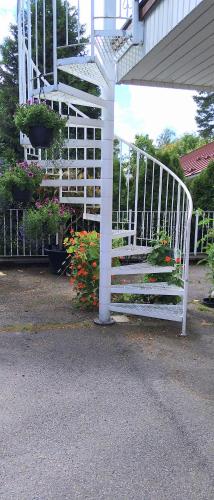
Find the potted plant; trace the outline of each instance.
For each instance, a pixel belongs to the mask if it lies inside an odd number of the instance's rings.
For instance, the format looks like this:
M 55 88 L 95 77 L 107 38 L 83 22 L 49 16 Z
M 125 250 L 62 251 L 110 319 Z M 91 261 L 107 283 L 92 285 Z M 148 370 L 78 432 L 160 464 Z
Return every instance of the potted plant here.
M 42 181 L 44 174 L 43 170 L 37 163 L 33 162 L 29 164 L 25 161 L 23 161 L 7 168 L 1 176 L 0 179 L 0 190 L 4 193 L 6 198 L 10 203 L 15 202 L 21 202 L 26 204 L 31 201 L 32 196 L 35 191 L 40 185 Z
M 208 266 L 210 271 L 209 275 L 213 284 L 208 297 L 203 298 L 203 304 L 209 307 L 214 308 L 214 219 L 213 219 L 209 217 L 205 219 L 204 219 L 200 222 L 199 223 L 200 226 L 207 227 L 207 234 L 199 241 L 199 245 L 201 243 L 205 244 L 204 250 L 206 254 L 206 256 L 204 259 L 200 260 L 199 264 L 202 263 L 207 263 Z M 198 210 L 199 214 L 202 215 L 204 211 Z
M 71 225 L 71 217 L 73 212 L 73 208 L 60 204 L 57 197 L 50 199 L 46 198 L 43 202 L 38 201 L 35 203 L 35 207 L 27 211 L 24 223 L 27 234 L 32 238 L 37 238 L 45 240 L 49 236 L 56 236 L 56 244 L 49 245 L 49 248 L 45 249 L 46 253 L 49 257 L 50 266 L 53 273 L 57 274 L 67 266 L 64 263 L 66 259 L 66 251 L 64 250 L 63 243 L 64 238 Z
M 36 102 L 19 105 L 15 114 L 15 123 L 17 127 L 22 133 L 27 135 L 31 143 L 34 148 L 48 148 L 55 142 L 57 142 L 64 138 L 63 134 L 66 124 L 66 119 L 62 117 L 44 102 L 40 103 L 36 101 Z

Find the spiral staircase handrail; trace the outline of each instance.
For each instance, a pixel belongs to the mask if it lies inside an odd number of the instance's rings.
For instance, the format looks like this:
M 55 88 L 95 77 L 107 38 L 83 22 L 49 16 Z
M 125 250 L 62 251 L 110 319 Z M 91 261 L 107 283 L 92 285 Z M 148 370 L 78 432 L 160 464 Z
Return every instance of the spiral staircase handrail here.
M 122 142 L 132 149 L 138 153 L 139 153 L 148 159 L 152 161 L 158 165 L 176 180 L 181 187 L 182 187 L 186 194 L 189 203 L 188 204 L 188 213 L 187 224 L 189 223 L 190 225 L 193 209 L 193 204 L 191 195 L 187 187 L 181 179 L 169 168 L 157 159 L 148 153 L 134 145 L 133 143 L 130 143 L 122 138 L 116 134 L 115 135 L 115 139 Z

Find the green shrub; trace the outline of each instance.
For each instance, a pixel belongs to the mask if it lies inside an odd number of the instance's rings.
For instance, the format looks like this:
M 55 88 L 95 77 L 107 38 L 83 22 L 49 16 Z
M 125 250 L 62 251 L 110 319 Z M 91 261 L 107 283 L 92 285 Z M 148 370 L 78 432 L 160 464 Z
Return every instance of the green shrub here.
M 205 211 L 214 211 L 214 161 L 211 161 L 207 167 L 199 174 L 190 182 L 189 186 L 193 199 L 193 204 L 195 208 L 199 208 Z

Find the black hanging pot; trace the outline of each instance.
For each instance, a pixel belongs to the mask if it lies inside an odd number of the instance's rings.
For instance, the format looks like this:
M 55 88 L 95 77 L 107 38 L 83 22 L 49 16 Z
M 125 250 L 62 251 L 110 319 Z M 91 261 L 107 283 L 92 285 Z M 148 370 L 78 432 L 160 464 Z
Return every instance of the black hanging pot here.
M 48 148 L 53 143 L 53 139 L 54 129 L 52 128 L 47 128 L 43 126 L 34 126 L 30 127 L 29 135 L 29 139 L 31 143 L 31 145 L 35 148 Z
M 32 198 L 32 191 L 28 189 L 23 189 L 23 190 L 19 187 L 15 185 L 13 185 L 11 190 L 13 199 L 14 202 L 18 202 L 26 204 L 30 202 Z
M 204 298 L 203 301 L 203 305 L 208 306 L 206 307 L 214 308 L 214 298 L 210 297 L 206 297 L 208 298 Z
M 48 255 L 49 259 L 50 269 L 53 274 L 65 274 L 66 270 L 68 266 L 68 261 L 66 260 L 68 255 L 66 251 L 65 250 L 61 250 L 57 248 L 51 248 L 53 249 L 48 248 L 50 249 L 45 249 L 45 254 Z

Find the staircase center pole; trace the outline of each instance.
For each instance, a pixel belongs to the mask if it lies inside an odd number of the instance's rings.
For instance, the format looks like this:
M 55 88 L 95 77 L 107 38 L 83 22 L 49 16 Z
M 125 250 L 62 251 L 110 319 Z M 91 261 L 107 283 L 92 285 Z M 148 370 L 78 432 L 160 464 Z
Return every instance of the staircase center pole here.
M 102 156 L 102 174 L 101 197 L 102 202 L 101 207 L 100 240 L 100 276 L 99 299 L 99 323 L 108 324 L 112 322 L 110 316 L 111 282 L 111 263 L 112 241 L 112 213 L 113 191 L 113 152 L 114 130 L 114 110 L 115 88 L 115 67 L 113 61 L 108 73 L 109 79 L 109 84 L 102 88 L 102 96 L 105 101 L 105 107 L 102 112 L 102 119 L 104 123 L 102 141 L 103 139 Z M 115 30 L 116 4 L 115 0 L 104 0 L 104 30 Z

